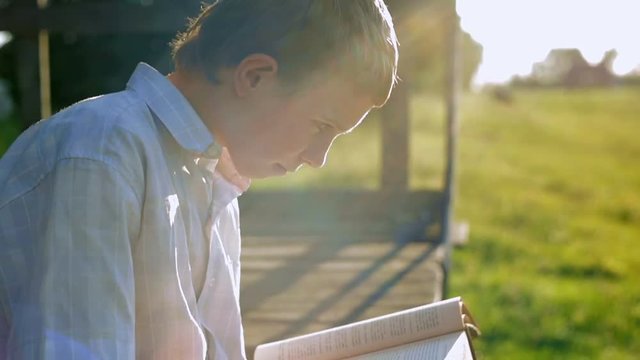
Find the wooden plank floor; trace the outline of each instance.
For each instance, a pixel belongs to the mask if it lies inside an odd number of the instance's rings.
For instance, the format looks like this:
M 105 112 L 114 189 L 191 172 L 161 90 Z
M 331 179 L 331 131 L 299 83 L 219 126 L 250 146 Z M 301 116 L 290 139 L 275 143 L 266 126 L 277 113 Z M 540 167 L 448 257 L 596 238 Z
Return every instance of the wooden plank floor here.
M 426 243 L 396 243 L 389 239 L 350 235 L 325 237 L 317 236 L 302 236 L 281 238 L 271 237 L 247 237 L 243 238 L 241 300 L 248 358 L 252 358 L 255 347 L 261 343 L 307 333 L 420 305 L 441 299 L 442 269 L 442 249 Z

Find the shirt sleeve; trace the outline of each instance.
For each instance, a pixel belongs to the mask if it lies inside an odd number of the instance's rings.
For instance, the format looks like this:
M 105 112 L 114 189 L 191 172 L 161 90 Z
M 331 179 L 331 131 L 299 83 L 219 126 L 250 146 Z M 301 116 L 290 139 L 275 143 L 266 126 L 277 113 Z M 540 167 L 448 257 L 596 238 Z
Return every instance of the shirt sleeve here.
M 131 186 L 115 169 L 100 161 L 85 159 L 66 159 L 58 162 L 55 167 L 31 192 L 14 202 L 22 202 L 35 241 L 31 251 L 26 251 L 27 271 L 20 292 L 11 299 L 11 320 L 12 334 L 8 346 L 9 359 L 135 359 L 135 289 L 132 256 L 132 249 L 139 230 L 140 218 L 140 202 Z

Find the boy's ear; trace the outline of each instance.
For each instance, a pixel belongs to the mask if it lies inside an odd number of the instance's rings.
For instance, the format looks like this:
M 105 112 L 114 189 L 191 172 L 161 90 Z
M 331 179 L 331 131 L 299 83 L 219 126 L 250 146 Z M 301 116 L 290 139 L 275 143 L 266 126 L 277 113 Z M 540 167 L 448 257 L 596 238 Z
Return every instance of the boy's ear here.
M 278 64 L 274 58 L 265 54 L 251 54 L 242 60 L 235 69 L 234 76 L 234 85 L 237 95 L 243 97 L 248 95 L 259 88 L 270 85 L 277 80 Z

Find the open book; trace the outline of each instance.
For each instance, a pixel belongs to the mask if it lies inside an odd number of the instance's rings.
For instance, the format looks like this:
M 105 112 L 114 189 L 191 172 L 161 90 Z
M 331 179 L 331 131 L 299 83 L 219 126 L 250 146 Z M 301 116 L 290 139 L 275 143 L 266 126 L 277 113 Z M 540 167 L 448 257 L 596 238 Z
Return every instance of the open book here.
M 255 349 L 254 360 L 305 360 L 374 359 L 378 360 L 397 359 L 416 360 L 420 359 L 447 360 L 475 359 L 470 338 L 477 336 L 479 332 L 470 314 L 459 297 L 422 306 L 297 337 L 260 345 Z

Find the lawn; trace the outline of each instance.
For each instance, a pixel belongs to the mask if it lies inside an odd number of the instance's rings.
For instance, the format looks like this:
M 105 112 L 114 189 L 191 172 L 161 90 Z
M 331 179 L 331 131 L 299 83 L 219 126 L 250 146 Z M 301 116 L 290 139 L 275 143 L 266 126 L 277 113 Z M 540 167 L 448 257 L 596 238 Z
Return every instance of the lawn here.
M 610 90 L 516 92 L 514 105 L 505 106 L 482 96 L 469 96 L 464 103 L 461 137 L 457 216 L 469 220 L 472 228 L 470 245 L 454 254 L 453 291 L 462 294 L 472 306 L 485 333 L 477 347 L 484 358 L 527 359 L 555 358 L 572 359 L 636 359 L 640 349 L 640 228 L 640 89 Z
M 479 359 L 636 359 L 640 349 L 640 197 L 640 89 L 565 91 L 559 90 L 517 91 L 511 105 L 494 101 L 486 94 L 465 94 L 462 102 L 456 207 L 456 218 L 470 222 L 470 244 L 455 250 L 451 293 L 464 296 L 484 333 L 476 343 Z M 353 134 L 338 139 L 325 169 L 311 171 L 307 169 L 287 178 L 254 182 L 255 189 L 282 187 L 379 187 L 380 151 L 379 119 L 374 115 Z M 414 97 L 412 104 L 411 172 L 409 185 L 413 188 L 440 188 L 443 168 L 443 106 L 436 97 L 425 95 Z M 9 136 L 17 129 L 12 123 L 0 121 L 0 153 L 6 148 Z

